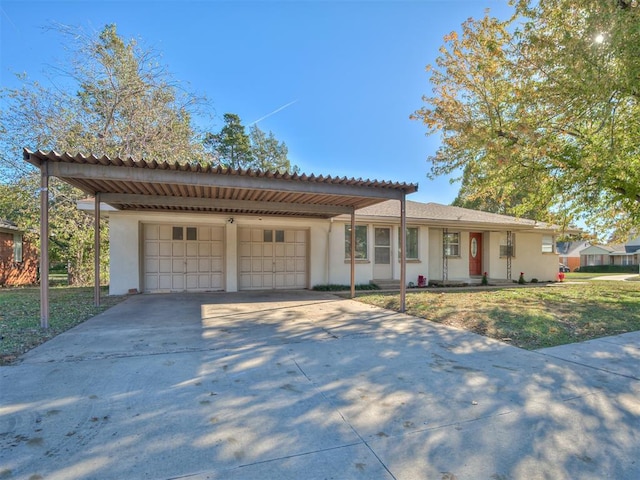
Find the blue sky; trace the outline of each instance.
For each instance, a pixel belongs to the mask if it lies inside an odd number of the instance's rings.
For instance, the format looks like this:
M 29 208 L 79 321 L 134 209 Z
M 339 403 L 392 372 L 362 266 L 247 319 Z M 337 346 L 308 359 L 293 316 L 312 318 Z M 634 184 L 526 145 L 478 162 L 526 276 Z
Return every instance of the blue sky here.
M 259 119 L 259 126 L 287 144 L 291 161 L 307 173 L 419 183 L 419 191 L 409 199 L 450 204 L 459 189 L 445 178 L 429 181 L 427 157 L 438 149 L 439 136 L 425 137 L 422 124 L 408 119 L 411 113 L 422 106 L 421 95 L 431 93 L 425 66 L 435 60 L 444 35 L 459 28 L 468 17 L 480 17 L 488 7 L 493 15 L 504 18 L 511 12 L 505 0 L 341 1 L 198 1 L 138 0 L 58 1 L 0 0 L 0 80 L 3 86 L 15 85 L 14 72 L 26 72 L 32 79 L 45 79 L 44 73 L 65 59 L 62 36 L 44 27 L 60 23 L 92 32 L 101 30 L 108 23 L 116 23 L 120 36 L 138 39 L 142 45 L 158 51 L 174 77 L 193 91 L 208 96 L 215 114 L 213 129 L 220 129 L 224 112 L 238 113 L 246 126 Z

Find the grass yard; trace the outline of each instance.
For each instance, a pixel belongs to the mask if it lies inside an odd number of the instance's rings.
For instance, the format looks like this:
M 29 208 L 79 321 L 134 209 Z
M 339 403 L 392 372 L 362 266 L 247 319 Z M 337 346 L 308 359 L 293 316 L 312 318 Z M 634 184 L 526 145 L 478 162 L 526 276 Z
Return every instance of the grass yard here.
M 0 289 L 0 365 L 10 364 L 18 356 L 95 315 L 122 301 L 125 297 L 106 297 L 107 287 L 103 287 L 101 303 L 101 307 L 96 308 L 93 303 L 93 287 L 50 287 L 50 308 L 49 329 L 45 330 L 40 328 L 40 292 L 38 287 Z
M 640 284 L 617 281 L 595 281 L 576 284 L 556 284 L 548 286 L 491 290 L 463 291 L 424 291 L 406 293 L 406 313 L 436 322 L 460 328 L 503 341 L 522 348 L 531 350 L 587 340 L 593 338 L 640 330 Z M 358 301 L 398 311 L 399 305 L 399 295 L 372 294 L 357 297 Z

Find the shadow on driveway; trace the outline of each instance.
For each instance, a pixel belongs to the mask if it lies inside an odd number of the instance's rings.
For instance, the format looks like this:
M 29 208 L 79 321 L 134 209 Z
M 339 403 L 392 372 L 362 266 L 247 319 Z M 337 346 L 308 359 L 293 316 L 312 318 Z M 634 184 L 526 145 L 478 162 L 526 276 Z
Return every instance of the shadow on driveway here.
M 555 350 L 528 352 L 474 334 L 326 294 L 299 291 L 222 294 L 139 295 L 128 300 L 26 354 L 18 365 L 0 367 L 0 478 L 93 479 L 152 478 L 156 479 L 351 478 L 382 479 L 564 479 L 640 479 L 640 383 L 637 377 L 601 364 L 590 365 L 587 360 L 616 354 L 599 344 L 586 345 L 591 353 L 581 358 Z M 620 342 L 630 370 L 638 373 L 638 335 Z

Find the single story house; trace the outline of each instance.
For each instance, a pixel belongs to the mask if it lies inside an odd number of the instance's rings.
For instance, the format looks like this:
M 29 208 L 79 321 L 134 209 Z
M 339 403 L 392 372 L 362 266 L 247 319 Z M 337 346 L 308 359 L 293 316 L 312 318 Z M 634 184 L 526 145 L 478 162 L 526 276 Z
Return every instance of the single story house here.
M 556 247 L 559 257 L 559 262 L 568 267 L 570 271 L 574 271 L 580 267 L 581 263 L 581 252 L 592 244 L 587 241 L 582 240 L 580 241 L 573 241 L 557 242 Z
M 423 282 L 480 282 L 485 271 L 491 280 L 517 280 L 522 271 L 527 280 L 556 281 L 559 264 L 554 242 L 559 227 L 529 220 L 437 204 L 406 201 L 405 196 L 417 190 L 417 185 L 356 179 L 224 169 L 193 164 L 176 165 L 152 161 L 25 151 L 25 160 L 41 168 L 44 181 L 51 174 L 95 196 L 94 200 L 79 206 L 109 217 L 110 232 L 110 294 L 117 295 L 133 292 L 225 291 L 312 288 L 316 285 L 400 281 L 417 285 Z M 401 253 L 403 224 L 405 233 L 404 262 Z
M 640 265 L 640 236 L 621 245 L 592 245 L 580 251 L 581 266 L 619 265 Z
M 25 231 L 20 230 L 14 223 L 0 218 L 0 286 L 17 286 L 33 284 L 37 282 L 38 264 L 36 251 L 32 244 L 24 235 Z
M 350 219 L 347 214 L 325 219 L 295 219 L 273 216 L 197 214 L 183 213 L 179 215 L 153 212 L 121 211 L 103 204 L 102 213 L 110 219 L 110 294 L 124 294 L 131 290 L 151 292 L 277 289 L 302 289 L 325 284 L 350 284 Z M 480 283 L 484 273 L 494 281 L 517 280 L 522 271 L 527 280 L 555 281 L 558 273 L 558 256 L 554 248 L 557 228 L 540 222 L 439 204 L 406 201 L 406 280 L 417 287 L 419 283 Z M 391 285 L 400 281 L 400 243 L 399 200 L 389 200 L 356 211 L 356 269 L 356 283 L 375 283 Z M 90 199 L 79 204 L 82 209 L 92 210 L 94 201 Z

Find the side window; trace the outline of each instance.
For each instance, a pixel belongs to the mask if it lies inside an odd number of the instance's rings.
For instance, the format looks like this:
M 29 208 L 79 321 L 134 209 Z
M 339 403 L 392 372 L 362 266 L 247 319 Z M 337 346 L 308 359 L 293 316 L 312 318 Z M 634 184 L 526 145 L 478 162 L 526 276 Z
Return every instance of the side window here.
M 416 227 L 406 227 L 406 239 L 405 254 L 407 260 L 419 260 L 418 249 L 418 235 L 419 229 Z M 398 229 L 398 245 L 400 245 L 401 239 L 401 229 Z M 400 253 L 398 250 L 398 258 L 400 258 Z
M 368 248 L 367 229 L 368 230 L 366 225 L 356 225 L 355 230 L 355 260 L 366 260 Z M 351 259 L 351 225 L 345 225 L 345 259 Z
M 505 233 L 500 236 L 500 257 L 505 257 L 509 256 L 511 257 L 515 257 L 516 249 L 516 235 L 512 233 L 511 236 L 511 245 L 508 244 L 508 235 Z
M 460 256 L 460 236 L 459 232 L 455 232 L 451 233 L 445 233 L 443 236 L 443 244 L 444 254 L 448 257 L 456 257 Z
M 13 261 L 17 263 L 23 263 L 23 238 L 22 234 L 13 234 Z

